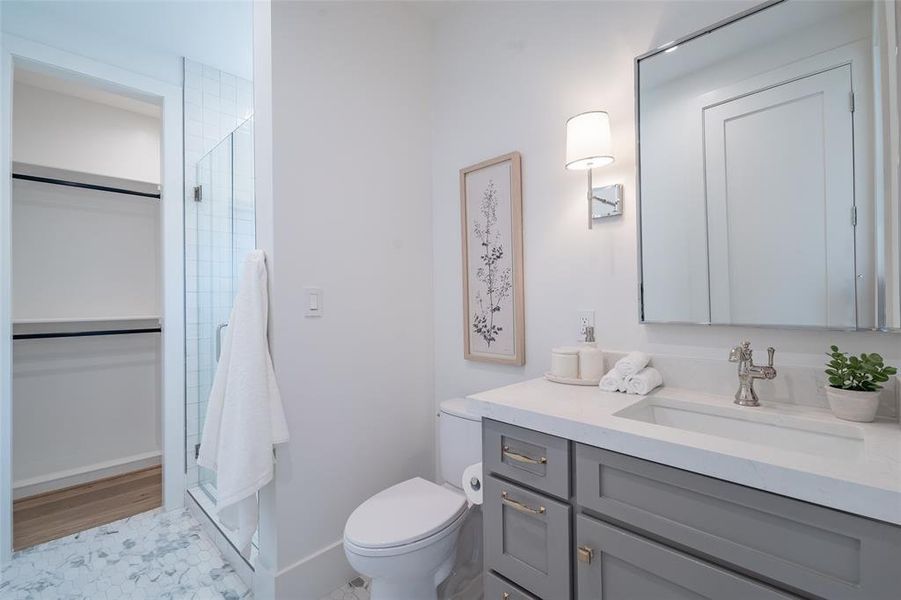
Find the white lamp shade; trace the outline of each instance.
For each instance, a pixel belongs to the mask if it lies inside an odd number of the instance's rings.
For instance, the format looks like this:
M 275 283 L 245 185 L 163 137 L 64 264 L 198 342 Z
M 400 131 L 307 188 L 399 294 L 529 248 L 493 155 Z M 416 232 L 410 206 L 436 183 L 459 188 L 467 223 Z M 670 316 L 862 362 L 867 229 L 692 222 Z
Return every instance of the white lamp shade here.
M 566 124 L 566 169 L 581 170 L 604 166 L 610 164 L 614 161 L 611 140 L 609 114 L 603 111 L 593 111 L 577 115 L 569 119 Z

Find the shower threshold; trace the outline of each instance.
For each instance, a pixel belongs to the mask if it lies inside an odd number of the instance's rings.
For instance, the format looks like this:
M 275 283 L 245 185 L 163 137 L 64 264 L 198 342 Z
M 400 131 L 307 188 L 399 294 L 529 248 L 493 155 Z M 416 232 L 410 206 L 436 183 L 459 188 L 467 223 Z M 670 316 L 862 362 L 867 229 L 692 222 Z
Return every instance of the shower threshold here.
M 252 571 L 258 555 L 258 531 L 253 534 L 249 555 L 242 553 L 235 542 L 233 532 L 222 524 L 216 514 L 215 493 L 215 488 L 210 482 L 203 482 L 189 489 L 188 492 L 209 520 L 233 549 L 243 560 Z

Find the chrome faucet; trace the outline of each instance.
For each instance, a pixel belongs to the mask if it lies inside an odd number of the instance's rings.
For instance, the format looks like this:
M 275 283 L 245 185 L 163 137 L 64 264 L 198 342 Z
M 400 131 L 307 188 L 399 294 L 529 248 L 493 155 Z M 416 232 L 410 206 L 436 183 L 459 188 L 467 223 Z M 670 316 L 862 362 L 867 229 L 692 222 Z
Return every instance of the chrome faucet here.
M 728 361 L 738 363 L 739 388 L 735 395 L 735 404 L 752 407 L 759 406 L 759 400 L 753 385 L 755 379 L 775 379 L 777 372 L 773 365 L 775 350 L 772 346 L 768 348 L 768 366 L 758 366 L 753 363 L 752 352 L 749 341 L 743 341 L 740 345 L 731 349 Z

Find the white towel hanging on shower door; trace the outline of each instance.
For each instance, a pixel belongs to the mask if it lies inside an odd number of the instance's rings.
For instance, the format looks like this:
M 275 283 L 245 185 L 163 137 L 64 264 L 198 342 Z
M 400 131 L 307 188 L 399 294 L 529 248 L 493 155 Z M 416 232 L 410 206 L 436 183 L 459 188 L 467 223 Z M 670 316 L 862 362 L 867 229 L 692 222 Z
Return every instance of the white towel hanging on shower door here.
M 276 444 L 287 442 L 289 436 L 280 396 L 269 352 L 267 335 L 268 311 L 267 270 L 263 250 L 252 250 L 244 262 L 241 284 L 229 320 L 229 334 L 223 342 L 220 358 L 210 394 L 197 464 L 217 472 L 217 515 L 224 526 L 236 532 L 236 545 L 243 552 L 248 549 L 258 521 L 257 492 L 272 479 L 274 467 L 273 449 Z

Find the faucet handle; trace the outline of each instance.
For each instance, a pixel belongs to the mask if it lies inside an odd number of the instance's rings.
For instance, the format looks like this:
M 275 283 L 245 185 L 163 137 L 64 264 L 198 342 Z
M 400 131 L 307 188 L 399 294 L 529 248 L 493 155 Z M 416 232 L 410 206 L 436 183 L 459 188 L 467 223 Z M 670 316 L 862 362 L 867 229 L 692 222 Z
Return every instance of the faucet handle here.
M 774 364 L 774 360 L 775 348 L 773 347 L 768 347 L 767 351 L 768 353 L 768 366 L 773 368 Z
M 741 358 L 742 350 L 740 346 L 736 346 L 732 348 L 731 347 L 729 357 L 729 362 L 738 362 Z

